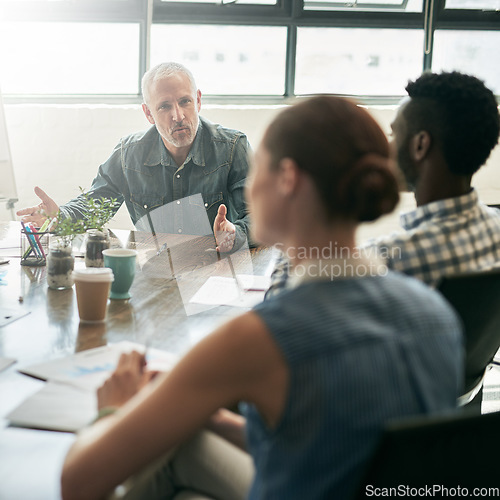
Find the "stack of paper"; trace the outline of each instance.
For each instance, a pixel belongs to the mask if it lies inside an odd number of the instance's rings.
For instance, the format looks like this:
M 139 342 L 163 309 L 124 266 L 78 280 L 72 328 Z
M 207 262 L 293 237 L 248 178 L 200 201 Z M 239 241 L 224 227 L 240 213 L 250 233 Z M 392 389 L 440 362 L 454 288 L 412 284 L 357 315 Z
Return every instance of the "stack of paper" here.
M 96 348 L 47 362 L 20 368 L 19 372 L 47 381 L 44 387 L 6 416 L 12 424 L 25 427 L 72 432 L 77 431 L 90 423 L 97 413 L 96 390 L 113 371 L 121 354 L 132 350 L 145 351 L 145 346 L 138 344 L 124 341 L 119 343 Z M 173 354 L 155 349 L 147 349 L 147 363 L 149 369 L 162 371 L 171 369 L 177 359 Z
M 259 276 L 239 274 L 234 278 L 218 276 L 213 276 L 208 279 L 195 294 L 189 302 L 214 306 L 223 305 L 250 308 L 261 302 L 264 298 L 265 291 L 269 288 L 270 282 L 270 278 L 266 276 Z
M 2 371 L 9 367 L 11 365 L 17 361 L 14 358 L 10 358 L 0 357 L 0 371 Z
M 27 399 L 6 416 L 12 424 L 23 427 L 71 432 L 76 432 L 90 423 L 96 415 L 96 391 L 81 390 L 71 385 L 54 382 L 47 382 L 43 388 Z
M 12 307 L 8 308 L 0 307 L 0 328 L 30 313 L 30 311 L 25 309 L 21 307 Z

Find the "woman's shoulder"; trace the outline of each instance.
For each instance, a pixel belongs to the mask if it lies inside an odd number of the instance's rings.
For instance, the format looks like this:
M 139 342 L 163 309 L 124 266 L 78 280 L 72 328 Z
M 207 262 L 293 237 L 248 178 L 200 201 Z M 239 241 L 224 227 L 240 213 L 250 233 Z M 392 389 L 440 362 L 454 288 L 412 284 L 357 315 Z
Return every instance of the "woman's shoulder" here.
M 386 320 L 402 321 L 423 318 L 432 323 L 438 322 L 457 323 L 456 315 L 441 294 L 415 278 L 393 271 L 387 271 L 386 274 L 361 278 L 315 281 L 305 283 L 294 289 L 285 290 L 260 304 L 254 310 L 263 320 L 271 331 L 290 330 L 301 329 L 311 324 L 313 318 L 316 325 L 327 323 L 333 324 L 351 322 L 358 323 L 365 318 L 376 318 Z

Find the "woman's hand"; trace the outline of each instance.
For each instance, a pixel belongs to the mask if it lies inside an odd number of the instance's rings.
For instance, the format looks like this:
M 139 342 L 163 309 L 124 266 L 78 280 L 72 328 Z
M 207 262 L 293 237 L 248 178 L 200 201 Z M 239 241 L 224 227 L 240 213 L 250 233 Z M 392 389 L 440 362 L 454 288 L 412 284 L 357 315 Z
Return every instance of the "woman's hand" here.
M 150 381 L 156 376 L 158 372 L 145 370 L 146 364 L 145 355 L 133 350 L 132 352 L 121 355 L 119 361 L 115 370 L 112 374 L 97 391 L 98 405 L 99 410 L 105 407 L 119 407 L 123 405 Z

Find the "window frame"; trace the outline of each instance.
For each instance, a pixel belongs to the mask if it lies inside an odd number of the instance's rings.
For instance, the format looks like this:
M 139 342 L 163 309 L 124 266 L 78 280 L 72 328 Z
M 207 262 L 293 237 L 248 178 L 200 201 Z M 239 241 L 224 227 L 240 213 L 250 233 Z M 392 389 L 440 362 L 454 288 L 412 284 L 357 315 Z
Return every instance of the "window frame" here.
M 303 10 L 303 0 L 277 0 L 276 5 L 240 5 L 236 3 L 222 4 L 163 2 L 159 0 L 108 0 L 58 1 L 41 4 L 35 1 L 0 0 L 0 15 L 6 20 L 29 21 L 102 22 L 138 22 L 140 29 L 139 76 L 145 72 L 149 64 L 149 50 L 151 23 L 161 24 L 282 26 L 287 29 L 285 73 L 285 91 L 283 95 L 263 96 L 242 95 L 230 96 L 204 96 L 205 102 L 229 103 L 282 103 L 301 98 L 295 94 L 295 69 L 297 30 L 301 27 L 379 28 L 416 29 L 425 31 L 426 47 L 422 51 L 422 71 L 429 70 L 432 64 L 434 34 L 435 30 L 500 30 L 500 11 L 476 11 L 468 9 L 445 9 L 445 0 L 422 0 L 422 12 L 404 12 Z M 45 101 L 72 102 L 117 102 L 128 103 L 141 101 L 139 80 L 137 94 L 124 96 L 105 95 L 81 96 L 70 95 L 58 96 L 5 96 L 7 102 Z M 357 96 L 360 102 L 366 104 L 396 104 L 402 96 L 377 97 L 373 96 Z

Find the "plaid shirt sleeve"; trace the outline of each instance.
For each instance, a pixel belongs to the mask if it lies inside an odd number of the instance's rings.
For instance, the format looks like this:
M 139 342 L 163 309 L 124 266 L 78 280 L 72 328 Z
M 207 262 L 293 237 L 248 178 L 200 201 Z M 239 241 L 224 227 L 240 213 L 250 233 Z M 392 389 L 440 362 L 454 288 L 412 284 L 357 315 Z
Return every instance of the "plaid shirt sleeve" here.
M 285 289 L 286 289 L 289 277 L 290 267 L 290 263 L 283 253 L 281 254 L 276 263 L 273 271 L 271 275 L 271 284 L 265 295 L 264 301 L 281 293 Z
M 500 211 L 486 206 L 479 202 L 476 191 L 473 190 L 467 194 L 459 197 L 436 201 L 422 206 L 411 212 L 402 215 L 402 226 L 406 229 L 406 233 L 398 233 L 391 236 L 382 237 L 369 243 L 376 246 L 377 252 L 390 269 L 410 275 L 432 286 L 436 286 L 441 277 L 495 267 L 500 261 Z

